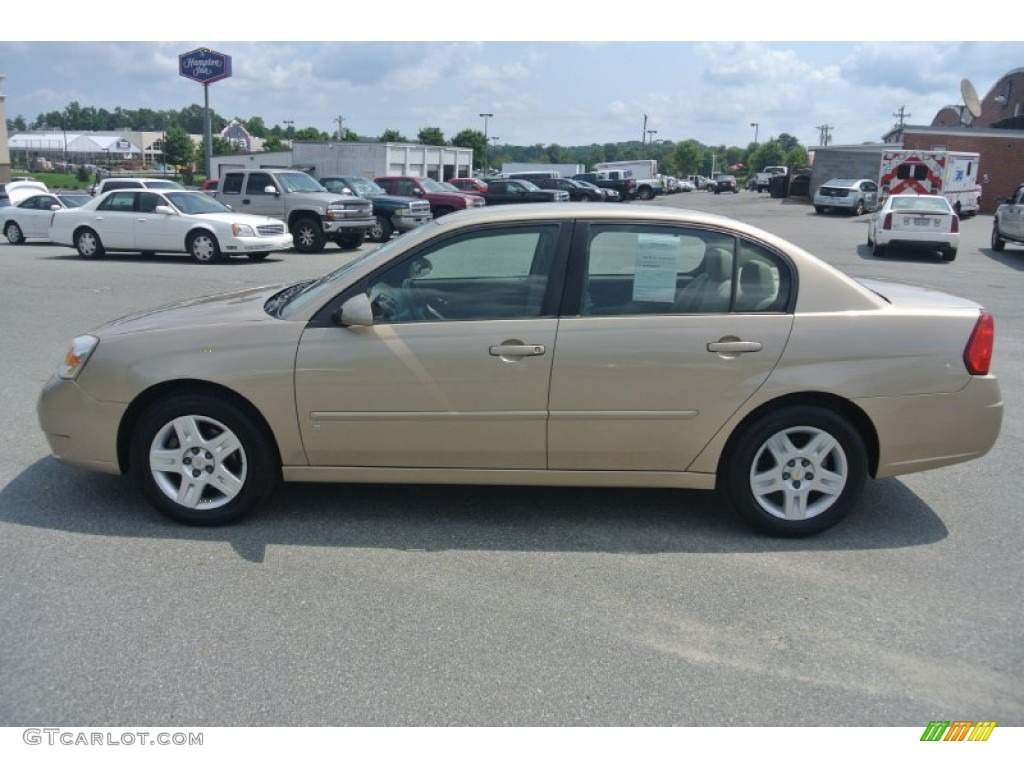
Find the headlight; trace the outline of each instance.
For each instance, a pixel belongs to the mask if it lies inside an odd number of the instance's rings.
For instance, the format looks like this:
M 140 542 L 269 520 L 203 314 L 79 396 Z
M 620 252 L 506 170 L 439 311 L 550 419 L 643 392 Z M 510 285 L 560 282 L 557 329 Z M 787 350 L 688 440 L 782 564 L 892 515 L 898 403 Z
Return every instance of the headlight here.
M 57 371 L 59 377 L 63 379 L 76 379 L 100 341 L 97 337 L 90 335 L 83 335 L 74 339 Z
M 255 232 L 250 225 L 235 223 L 232 226 L 232 234 L 236 237 L 251 237 L 255 236 Z

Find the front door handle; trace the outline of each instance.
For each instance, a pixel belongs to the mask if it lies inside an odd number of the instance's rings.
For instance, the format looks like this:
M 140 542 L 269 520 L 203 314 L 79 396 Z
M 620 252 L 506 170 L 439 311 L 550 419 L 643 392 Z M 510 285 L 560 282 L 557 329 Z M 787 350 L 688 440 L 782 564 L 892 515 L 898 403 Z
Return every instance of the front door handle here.
M 535 344 L 507 343 L 489 347 L 489 355 L 506 358 L 511 357 L 515 357 L 536 356 L 545 354 L 546 350 L 545 345 Z
M 726 341 L 712 342 L 707 344 L 707 350 L 711 352 L 733 354 L 760 351 L 763 346 L 761 342 L 736 340 L 734 341 Z

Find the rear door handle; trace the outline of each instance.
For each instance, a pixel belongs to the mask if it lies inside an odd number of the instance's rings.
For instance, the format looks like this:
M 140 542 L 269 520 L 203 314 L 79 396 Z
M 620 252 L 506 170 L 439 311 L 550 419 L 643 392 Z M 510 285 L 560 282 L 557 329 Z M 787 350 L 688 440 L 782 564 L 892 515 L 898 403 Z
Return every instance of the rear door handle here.
M 546 350 L 545 345 L 533 344 L 502 344 L 489 347 L 489 352 L 491 356 L 508 357 L 513 357 L 536 356 L 545 354 Z
M 724 353 L 743 353 L 760 351 L 763 346 L 761 342 L 751 341 L 720 341 L 718 342 L 712 342 L 707 344 L 707 350 L 711 352 Z

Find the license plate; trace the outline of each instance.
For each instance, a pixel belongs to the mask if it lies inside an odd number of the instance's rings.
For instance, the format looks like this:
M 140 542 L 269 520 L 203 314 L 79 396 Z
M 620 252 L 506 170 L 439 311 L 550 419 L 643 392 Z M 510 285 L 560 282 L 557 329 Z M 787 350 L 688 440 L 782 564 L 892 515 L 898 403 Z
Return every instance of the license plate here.
M 911 220 L 915 226 L 922 226 L 926 227 L 931 225 L 932 220 L 926 217 L 916 217 Z

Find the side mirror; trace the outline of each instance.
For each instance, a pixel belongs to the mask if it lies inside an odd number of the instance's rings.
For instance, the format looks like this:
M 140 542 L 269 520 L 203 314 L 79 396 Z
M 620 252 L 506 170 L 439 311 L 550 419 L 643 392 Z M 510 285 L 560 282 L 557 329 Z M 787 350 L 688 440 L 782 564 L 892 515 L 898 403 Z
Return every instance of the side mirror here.
M 267 185 L 263 190 L 265 194 L 271 194 L 275 195 L 279 194 L 277 188 L 272 185 Z
M 170 206 L 164 205 L 159 205 L 154 208 L 154 213 L 169 215 L 174 215 L 174 210 Z
M 355 326 L 370 326 L 374 325 L 371 303 L 369 297 L 364 293 L 359 293 L 344 302 L 341 307 L 334 315 L 334 322 L 342 327 Z

